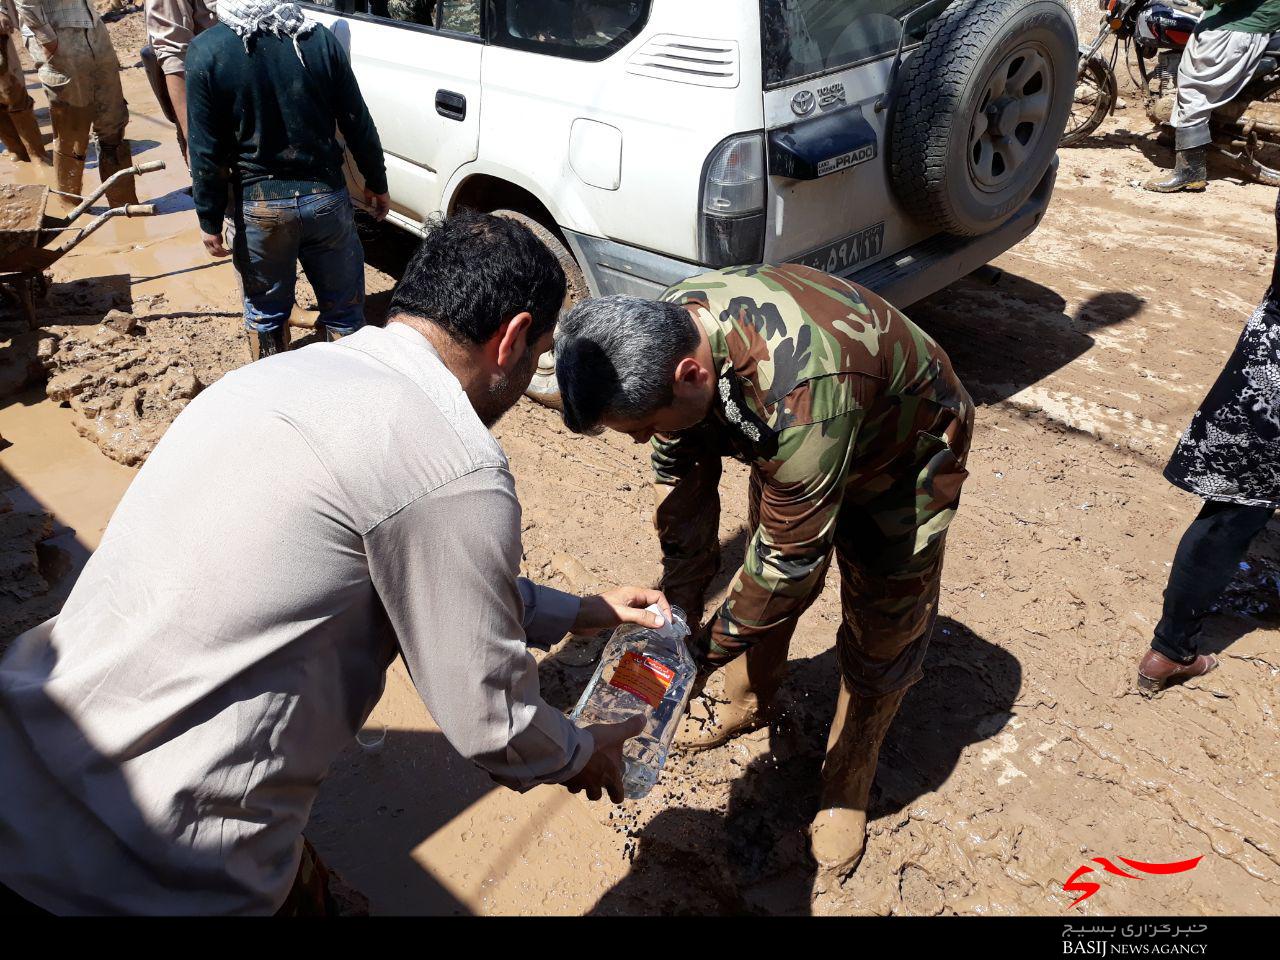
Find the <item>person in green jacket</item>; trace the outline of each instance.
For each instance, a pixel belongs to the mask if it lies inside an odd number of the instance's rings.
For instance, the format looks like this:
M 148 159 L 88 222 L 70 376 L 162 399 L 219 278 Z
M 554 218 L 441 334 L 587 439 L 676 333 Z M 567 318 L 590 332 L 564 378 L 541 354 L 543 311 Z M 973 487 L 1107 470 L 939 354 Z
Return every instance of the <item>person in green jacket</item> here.
M 1199 191 L 1207 187 L 1207 148 L 1211 141 L 1210 120 L 1214 110 L 1232 101 L 1252 79 L 1272 34 L 1280 30 L 1280 0 L 1204 0 L 1206 10 L 1181 58 L 1178 73 L 1177 100 L 1171 119 L 1175 131 L 1176 165 L 1170 178 L 1149 180 L 1144 188 L 1156 192 Z

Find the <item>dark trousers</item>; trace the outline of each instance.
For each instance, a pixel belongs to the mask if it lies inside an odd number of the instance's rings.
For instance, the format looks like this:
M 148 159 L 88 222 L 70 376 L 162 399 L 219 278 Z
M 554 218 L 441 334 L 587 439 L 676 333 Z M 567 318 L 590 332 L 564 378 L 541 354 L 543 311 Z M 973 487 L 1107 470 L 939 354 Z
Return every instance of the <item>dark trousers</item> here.
M 1265 527 L 1275 511 L 1270 507 L 1244 506 L 1222 501 L 1206 501 L 1201 511 L 1185 532 L 1176 552 L 1166 589 L 1162 618 L 1156 627 L 1152 647 L 1163 655 L 1182 663 L 1191 662 L 1198 654 L 1196 642 L 1204 617 L 1234 576 L 1252 541 Z

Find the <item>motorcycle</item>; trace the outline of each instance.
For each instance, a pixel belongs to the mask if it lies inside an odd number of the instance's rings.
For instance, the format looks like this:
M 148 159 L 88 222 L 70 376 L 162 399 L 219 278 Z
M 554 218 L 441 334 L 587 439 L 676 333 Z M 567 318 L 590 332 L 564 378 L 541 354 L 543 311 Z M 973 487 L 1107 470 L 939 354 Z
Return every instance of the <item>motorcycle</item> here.
M 1081 47 L 1076 92 L 1071 115 L 1059 145 L 1073 146 L 1091 135 L 1114 110 L 1118 96 L 1117 69 L 1122 49 L 1126 69 L 1136 62 L 1138 77 L 1131 75 L 1143 97 L 1147 116 L 1155 125 L 1169 125 L 1177 94 L 1177 77 L 1180 60 L 1201 16 L 1188 0 L 1098 0 L 1103 15 L 1100 30 L 1091 44 Z M 1264 184 L 1280 186 L 1280 33 L 1273 34 L 1250 82 L 1233 101 L 1215 111 L 1211 120 L 1212 148 L 1230 160 L 1246 176 Z M 1100 52 L 1108 39 L 1115 39 L 1108 56 Z M 1173 139 L 1166 131 L 1165 138 L 1171 144 Z

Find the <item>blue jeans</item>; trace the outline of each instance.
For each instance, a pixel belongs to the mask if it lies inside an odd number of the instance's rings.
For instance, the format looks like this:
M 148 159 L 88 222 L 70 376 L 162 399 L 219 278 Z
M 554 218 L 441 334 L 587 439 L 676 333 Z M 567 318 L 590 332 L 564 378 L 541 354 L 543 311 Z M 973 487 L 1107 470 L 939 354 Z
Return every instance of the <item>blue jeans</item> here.
M 251 331 L 272 333 L 284 328 L 294 303 L 298 260 L 318 299 L 319 323 L 340 334 L 349 334 L 364 325 L 365 278 L 363 249 L 357 234 L 349 194 L 344 190 L 270 200 L 245 200 L 232 206 L 233 225 L 232 256 L 241 280 L 246 326 Z

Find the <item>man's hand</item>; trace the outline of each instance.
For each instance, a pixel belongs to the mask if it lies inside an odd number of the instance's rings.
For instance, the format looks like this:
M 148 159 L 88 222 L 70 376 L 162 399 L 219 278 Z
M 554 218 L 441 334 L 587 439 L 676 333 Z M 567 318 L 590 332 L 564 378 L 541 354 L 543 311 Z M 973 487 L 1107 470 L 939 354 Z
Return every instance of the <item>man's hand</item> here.
M 623 769 L 622 748 L 625 741 L 639 734 L 644 729 L 645 718 L 642 714 L 618 723 L 589 725 L 585 728 L 593 737 L 595 750 L 585 767 L 574 777 L 564 782 L 564 786 L 573 794 L 586 790 L 587 798 L 596 802 L 606 791 L 612 803 L 621 803 L 623 799 Z
M 202 234 L 203 243 L 208 253 L 214 257 L 226 257 L 230 255 L 230 251 L 226 247 L 221 233 L 215 234 Z
M 588 633 L 601 629 L 613 628 L 623 623 L 633 623 L 656 628 L 663 624 L 652 614 L 643 609 L 655 603 L 663 610 L 665 618 L 669 621 L 671 617 L 670 606 L 664 594 L 658 590 L 625 586 L 614 588 L 596 596 L 583 597 L 578 616 L 571 629 L 573 633 Z
M 389 209 L 389 193 L 375 193 L 371 190 L 365 187 L 364 194 L 364 198 L 367 205 L 372 208 L 373 214 L 376 220 L 383 221 L 387 216 Z

